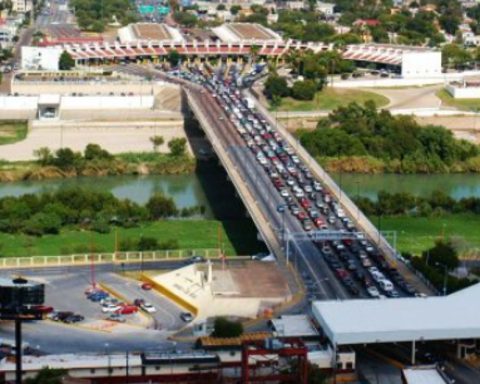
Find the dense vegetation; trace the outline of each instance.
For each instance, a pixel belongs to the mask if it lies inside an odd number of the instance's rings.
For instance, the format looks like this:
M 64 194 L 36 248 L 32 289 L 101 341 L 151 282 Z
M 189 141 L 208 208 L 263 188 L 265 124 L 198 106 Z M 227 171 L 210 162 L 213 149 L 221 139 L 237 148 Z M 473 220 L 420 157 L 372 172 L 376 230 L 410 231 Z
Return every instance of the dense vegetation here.
M 478 280 L 472 280 L 465 278 L 458 278 L 449 274 L 445 275 L 446 271 L 451 272 L 460 265 L 457 251 L 452 243 L 443 239 L 439 239 L 433 247 L 422 252 L 421 256 L 417 256 L 407 253 L 402 255 L 411 262 L 412 266 L 423 274 L 435 287 L 439 292 L 443 292 L 445 280 L 446 276 L 446 294 L 454 292 L 469 286 L 478 282 Z
M 174 138 L 167 143 L 171 153 L 157 153 L 158 147 L 163 144 L 163 137 L 154 135 L 151 139 L 153 152 L 125 153 L 113 155 L 95 144 L 88 144 L 83 153 L 74 151 L 68 148 L 63 148 L 53 152 L 45 147 L 34 151 L 37 161 L 21 162 L 0 162 L 0 181 L 37 180 L 83 176 L 96 176 L 142 174 L 182 174 L 194 172 L 197 166 L 196 160 L 186 153 L 186 138 Z
M 279 103 L 282 97 L 290 96 L 297 100 L 312 100 L 315 96 L 316 92 L 322 90 L 326 83 L 327 75 L 332 74 L 344 74 L 353 72 L 355 68 L 353 62 L 342 59 L 341 55 L 337 50 L 332 51 L 316 53 L 310 52 L 300 52 L 292 51 L 285 59 L 292 70 L 292 75 L 301 77 L 289 87 L 285 78 L 280 76 L 275 71 L 266 79 L 264 93 L 275 104 Z
M 69 6 L 75 10 L 75 14 L 78 24 L 82 29 L 97 32 L 103 32 L 108 24 L 117 21 L 123 25 L 136 21 L 136 12 L 132 2 L 128 0 L 104 0 L 100 1 L 94 0 L 71 0 Z
M 472 213 L 480 216 L 480 198 L 474 197 L 464 198 L 457 200 L 451 197 L 443 191 L 438 190 L 433 192 L 427 197 L 419 197 L 407 192 L 395 193 L 391 193 L 384 191 L 379 191 L 376 202 L 366 197 L 354 197 L 355 202 L 364 213 L 370 216 L 377 215 L 401 215 L 424 216 L 440 216 L 446 213 Z
M 444 172 L 480 172 L 479 147 L 464 140 L 455 139 L 452 133 L 443 127 L 430 125 L 425 127 L 420 126 L 411 116 L 394 116 L 385 110 L 379 112 L 373 102 L 367 102 L 363 107 L 353 102 L 345 107 L 341 107 L 334 111 L 326 118 L 320 120 L 315 131 L 299 131 L 299 137 L 302 143 L 311 154 L 322 162 L 331 170 L 365 172 L 425 173 Z
M 463 12 L 458 0 L 446 0 L 414 1 L 410 3 L 409 7 L 404 7 L 398 12 L 391 12 L 393 5 L 392 0 L 365 0 L 358 2 L 353 2 L 349 0 L 336 0 L 336 10 L 342 13 L 340 23 L 350 26 L 354 26 L 352 32 L 358 34 L 368 31 L 375 42 L 388 43 L 392 41 L 403 44 L 427 44 L 434 46 L 445 41 L 444 37 L 439 31 L 439 27 L 454 37 L 463 18 Z M 373 19 L 379 22 L 365 26 L 357 26 L 354 22 L 360 19 Z M 421 8 L 427 4 L 435 9 Z
M 204 207 L 195 207 L 178 210 L 173 200 L 157 193 L 151 197 L 144 207 L 129 200 L 121 200 L 114 197 L 111 193 L 103 192 L 95 192 L 87 189 L 71 188 L 66 188 L 53 193 L 45 193 L 38 195 L 29 194 L 18 197 L 5 197 L 0 200 L 0 232 L 13 233 L 21 232 L 29 235 L 40 236 L 46 234 L 58 234 L 63 227 L 73 227 L 86 229 L 101 233 L 109 233 L 112 225 L 127 227 L 135 226 L 142 222 L 152 221 L 175 216 L 187 216 L 197 213 L 204 213 Z

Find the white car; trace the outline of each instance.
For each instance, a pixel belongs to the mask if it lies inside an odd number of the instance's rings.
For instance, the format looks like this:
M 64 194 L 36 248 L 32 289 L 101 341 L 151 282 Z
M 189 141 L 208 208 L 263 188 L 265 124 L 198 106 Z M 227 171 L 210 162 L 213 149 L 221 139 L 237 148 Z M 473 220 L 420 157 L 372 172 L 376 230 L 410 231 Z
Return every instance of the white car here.
M 380 294 L 378 290 L 375 286 L 370 286 L 367 288 L 367 292 L 371 297 L 375 298 L 379 298 Z
M 121 309 L 121 306 L 120 306 L 116 304 L 104 304 L 106 305 L 102 305 L 102 312 L 105 313 L 115 312 Z
M 147 302 L 146 302 L 141 305 L 141 309 L 149 313 L 153 313 L 157 312 L 157 309 L 151 304 Z

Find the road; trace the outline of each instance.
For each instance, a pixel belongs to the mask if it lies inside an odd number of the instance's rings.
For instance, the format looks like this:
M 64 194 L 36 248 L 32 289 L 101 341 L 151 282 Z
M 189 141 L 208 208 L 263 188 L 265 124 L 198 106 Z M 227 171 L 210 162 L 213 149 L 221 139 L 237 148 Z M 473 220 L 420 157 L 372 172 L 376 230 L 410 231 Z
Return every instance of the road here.
M 45 7 L 41 10 L 36 19 L 36 28 L 39 29 L 54 25 L 68 24 L 72 24 L 73 16 L 68 9 L 68 1 L 64 0 L 50 0 L 50 7 Z

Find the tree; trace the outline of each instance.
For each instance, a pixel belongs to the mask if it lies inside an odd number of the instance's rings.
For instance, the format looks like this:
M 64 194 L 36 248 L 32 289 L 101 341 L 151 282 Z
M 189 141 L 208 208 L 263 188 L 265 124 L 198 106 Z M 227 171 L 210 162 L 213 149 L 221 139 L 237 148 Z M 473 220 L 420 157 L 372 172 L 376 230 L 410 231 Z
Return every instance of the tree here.
M 155 136 L 150 137 L 150 140 L 153 146 L 154 150 L 154 152 L 157 152 L 158 148 L 159 147 L 164 144 L 164 140 L 163 136 L 159 136 L 155 135 Z
M 181 57 L 178 51 L 174 49 L 172 50 L 170 50 L 167 56 L 167 60 L 169 63 L 171 67 L 175 67 L 179 64 Z
M 457 252 L 450 241 L 446 241 L 441 239 L 435 243 L 434 247 L 433 247 L 422 253 L 422 257 L 429 265 L 434 266 L 441 270 L 445 265 L 449 271 L 450 271 L 458 267 L 459 263 Z
M 237 5 L 233 5 L 230 7 L 230 11 L 232 15 L 237 15 L 242 8 L 240 7 L 242 6 Z
M 149 213 L 150 218 L 156 220 L 161 218 L 170 217 L 177 213 L 177 209 L 173 200 L 173 199 L 165 197 L 163 194 L 156 193 L 147 201 L 146 207 Z
M 84 158 L 87 160 L 107 160 L 112 159 L 112 155 L 107 151 L 99 146 L 98 144 L 93 144 L 91 143 L 86 146 L 84 153 Z
M 168 146 L 170 150 L 170 154 L 175 157 L 179 157 L 184 155 L 186 151 L 186 139 L 184 138 L 174 138 L 168 142 Z
M 304 81 L 297 81 L 293 84 L 292 91 L 292 97 L 299 100 L 313 100 L 314 97 L 317 90 L 317 84 L 312 80 L 306 80 Z
M 237 321 L 231 321 L 223 317 L 216 317 L 214 323 L 214 330 L 212 334 L 213 337 L 226 338 L 238 337 L 242 335 L 243 331 L 243 327 L 241 323 Z
M 270 74 L 265 83 L 265 87 L 264 91 L 266 96 L 270 99 L 273 99 L 275 96 L 280 97 L 287 97 L 290 93 L 286 79 L 275 74 Z
M 66 51 L 63 51 L 61 55 L 60 56 L 58 65 L 60 70 L 70 70 L 75 66 L 75 62 L 71 55 Z
M 63 169 L 68 168 L 75 166 L 77 162 L 81 157 L 82 156 L 78 153 L 73 151 L 69 148 L 61 148 L 56 151 L 55 154 L 54 164 L 59 167 Z
M 51 164 L 53 159 L 53 155 L 51 151 L 48 147 L 42 147 L 33 151 L 34 156 L 38 159 L 38 162 L 43 166 L 45 166 Z
M 226 8 L 225 4 L 218 4 L 216 9 L 219 11 L 223 11 L 227 9 Z
M 29 378 L 25 379 L 24 384 L 62 384 L 63 380 L 67 373 L 66 370 L 49 368 L 45 367 L 40 370 L 34 378 Z

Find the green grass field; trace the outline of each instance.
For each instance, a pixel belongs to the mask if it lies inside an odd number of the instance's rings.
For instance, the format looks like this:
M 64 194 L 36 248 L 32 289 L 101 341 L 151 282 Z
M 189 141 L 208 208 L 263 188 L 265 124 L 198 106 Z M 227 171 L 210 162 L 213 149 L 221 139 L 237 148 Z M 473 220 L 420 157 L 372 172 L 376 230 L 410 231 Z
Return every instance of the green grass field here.
M 150 223 L 137 228 L 118 228 L 118 241 L 129 238 L 138 240 L 141 236 L 155 237 L 160 242 L 174 239 L 178 241 L 179 247 L 183 249 L 206 248 L 219 248 L 219 241 L 223 242 L 223 247 L 227 255 L 247 255 L 263 249 L 260 243 L 256 240 L 257 232 L 252 222 L 246 219 L 219 222 L 215 220 L 169 220 Z M 0 233 L 0 255 L 8 257 L 36 256 L 57 255 L 75 253 L 83 248 L 93 246 L 96 252 L 113 252 L 115 245 L 115 234 L 113 230 L 108 234 L 101 234 L 88 231 L 66 230 L 57 235 L 49 235 L 41 237 L 33 237 L 20 234 L 10 234 Z
M 455 99 L 444 89 L 437 91 L 436 96 L 442 100 L 442 103 L 448 106 L 454 107 L 460 110 L 464 110 L 473 111 L 480 110 L 480 99 Z
M 389 104 L 389 99 L 381 95 L 372 92 L 349 89 L 339 89 L 327 87 L 316 94 L 314 100 L 310 101 L 300 101 L 289 97 L 283 98 L 281 104 L 278 108 L 279 111 L 302 111 L 325 110 L 332 110 L 350 103 L 355 102 L 362 104 L 369 100 L 373 100 L 379 108 Z
M 2 121 L 0 124 L 0 145 L 9 144 L 25 139 L 28 129 L 26 121 Z
M 437 238 L 441 238 L 443 233 L 445 237 L 458 238 L 465 242 L 465 245 L 472 248 L 476 248 L 480 247 L 480 215 L 468 214 L 454 214 L 441 217 L 381 217 L 381 227 L 382 231 L 393 230 L 397 231 L 397 248 L 401 251 L 406 251 L 418 254 L 432 246 Z M 371 220 L 374 225 L 378 225 L 378 221 L 377 217 L 372 217 Z

